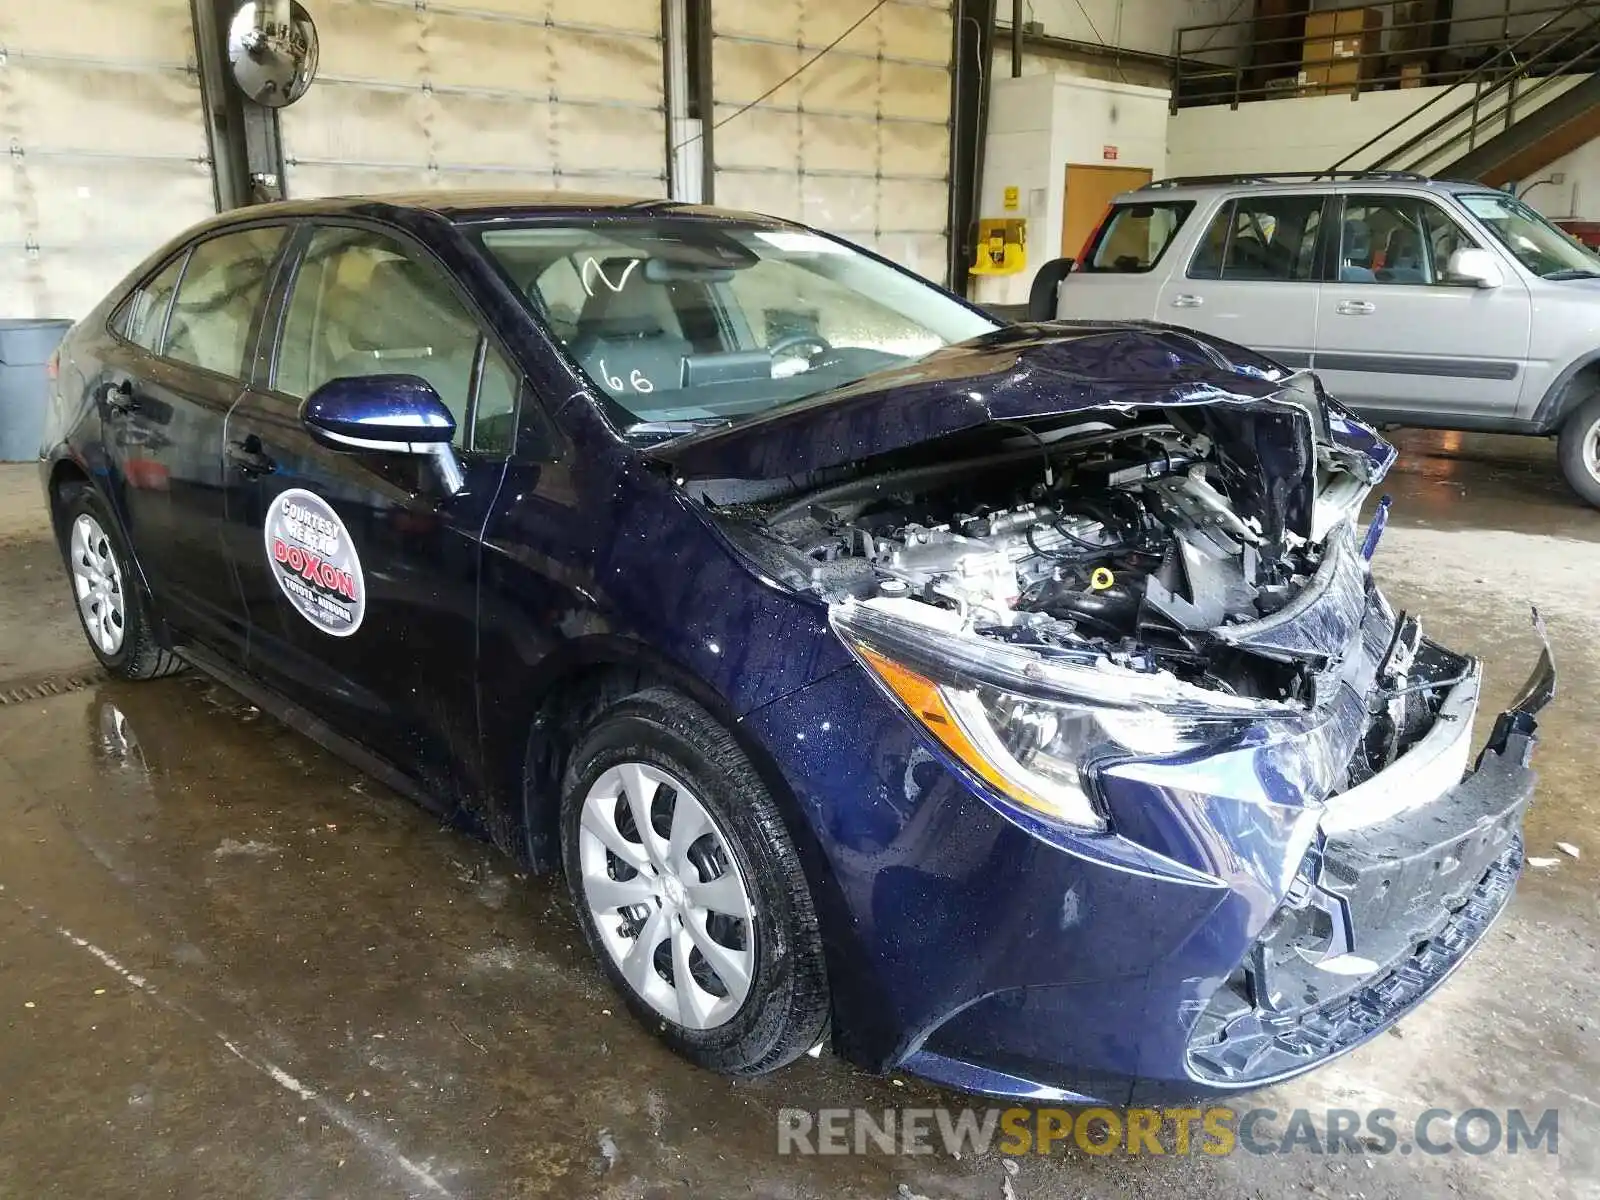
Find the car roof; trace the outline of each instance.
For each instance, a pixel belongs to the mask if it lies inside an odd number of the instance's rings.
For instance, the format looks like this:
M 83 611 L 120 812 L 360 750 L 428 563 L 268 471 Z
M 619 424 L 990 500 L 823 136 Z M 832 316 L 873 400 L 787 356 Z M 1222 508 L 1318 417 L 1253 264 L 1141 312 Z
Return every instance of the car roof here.
M 208 224 L 214 225 L 286 217 L 299 218 L 345 214 L 391 216 L 404 212 L 426 212 L 459 222 L 514 218 L 534 219 L 567 216 L 596 217 L 639 215 L 672 215 L 770 225 L 788 224 L 773 217 L 658 198 L 547 190 L 480 191 L 438 189 L 412 192 L 325 197 L 268 203 L 232 210 Z
M 1436 179 L 1407 172 L 1374 171 L 1319 178 L 1307 178 L 1302 174 L 1255 174 L 1231 176 L 1182 177 L 1158 180 L 1117 197 L 1115 203 L 1134 203 L 1161 200 L 1196 200 L 1225 194 L 1230 196 L 1259 191 L 1283 194 L 1363 191 L 1415 191 L 1437 194 L 1452 194 L 1495 191 L 1481 182 Z

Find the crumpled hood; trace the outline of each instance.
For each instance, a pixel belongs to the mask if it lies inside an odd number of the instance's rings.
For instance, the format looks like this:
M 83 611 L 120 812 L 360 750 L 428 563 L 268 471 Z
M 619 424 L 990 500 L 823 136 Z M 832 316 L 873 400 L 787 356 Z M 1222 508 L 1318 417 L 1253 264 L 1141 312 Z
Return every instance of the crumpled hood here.
M 1275 395 L 1290 372 L 1272 360 L 1236 344 L 1174 327 L 1151 323 L 1051 322 L 1013 325 L 940 350 L 910 365 L 871 374 L 852 384 L 779 407 L 728 427 L 673 440 L 648 451 L 686 478 L 773 478 L 837 466 L 995 422 L 1056 416 L 1103 408 L 1194 405 L 1263 399 Z

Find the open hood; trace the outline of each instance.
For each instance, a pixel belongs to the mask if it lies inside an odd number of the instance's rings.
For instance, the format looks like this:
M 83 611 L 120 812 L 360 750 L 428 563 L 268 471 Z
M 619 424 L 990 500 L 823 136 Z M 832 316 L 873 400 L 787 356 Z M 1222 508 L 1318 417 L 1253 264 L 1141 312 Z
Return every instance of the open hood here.
M 840 466 L 991 423 L 1066 415 L 1086 410 L 1184 406 L 1260 400 L 1278 395 L 1290 373 L 1271 359 L 1237 345 L 1178 328 L 1150 323 L 1051 322 L 1013 325 L 940 350 L 910 365 L 868 375 L 852 384 L 781 406 L 727 427 L 676 439 L 648 451 L 684 478 L 766 479 Z

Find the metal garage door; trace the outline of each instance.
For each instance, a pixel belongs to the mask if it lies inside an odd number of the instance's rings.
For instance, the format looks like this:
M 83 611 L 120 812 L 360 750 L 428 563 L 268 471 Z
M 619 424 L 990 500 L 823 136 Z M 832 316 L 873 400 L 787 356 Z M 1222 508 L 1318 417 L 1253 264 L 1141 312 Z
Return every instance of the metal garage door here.
M 215 211 L 188 0 L 0 0 L 0 152 L 9 152 L 0 166 L 0 316 L 81 316 L 129 268 L 167 238 Z
M 794 71 L 853 24 L 869 6 L 862 0 L 808 0 L 803 4 L 719 3 L 712 5 L 715 120 L 727 122 L 714 130 L 717 204 L 799 219 L 865 244 L 937 281 L 947 274 L 951 19 L 947 3 L 890 0 L 794 80 L 741 114 L 732 115 Z
M 321 0 L 314 8 L 321 41 L 321 71 L 311 91 L 281 114 L 288 196 L 293 197 L 430 188 L 549 188 L 664 196 L 666 154 L 660 0 Z

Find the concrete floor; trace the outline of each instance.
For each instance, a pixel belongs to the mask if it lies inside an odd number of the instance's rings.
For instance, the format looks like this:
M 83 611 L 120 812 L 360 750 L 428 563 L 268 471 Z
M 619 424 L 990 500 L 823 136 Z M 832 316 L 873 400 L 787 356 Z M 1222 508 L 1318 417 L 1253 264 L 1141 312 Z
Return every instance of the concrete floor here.
M 1560 1155 L 1093 1158 L 1074 1149 L 1010 1166 L 997 1156 L 795 1158 L 776 1155 L 776 1109 L 967 1103 L 912 1081 L 875 1080 L 825 1055 L 757 1082 L 733 1083 L 679 1063 L 627 1018 L 590 962 L 559 884 L 520 877 L 505 859 L 451 831 L 221 689 L 193 676 L 130 687 L 93 675 L 35 499 L 32 468 L 0 468 L 0 700 L 22 679 L 90 673 L 90 685 L 60 695 L 0 703 L 0 1196 L 183 1196 L 732 1197 L 963 1200 L 1086 1196 L 1589 1197 L 1600 1195 L 1600 956 L 1596 947 L 1595 697 L 1600 676 L 1600 519 L 1563 488 L 1545 442 L 1407 433 L 1392 525 L 1377 565 L 1397 603 L 1425 614 L 1434 636 L 1487 659 L 1486 712 L 1502 706 L 1535 657 L 1526 606 L 1546 611 L 1562 673 L 1562 695 L 1544 725 L 1528 853 L 1559 860 L 1527 871 L 1509 912 L 1458 976 L 1400 1029 L 1308 1078 L 1249 1098 L 1270 1108 L 1390 1107 L 1408 1121 L 1429 1107 L 1560 1108 Z M 1553 848 L 1558 839 L 1583 849 L 1576 861 Z

